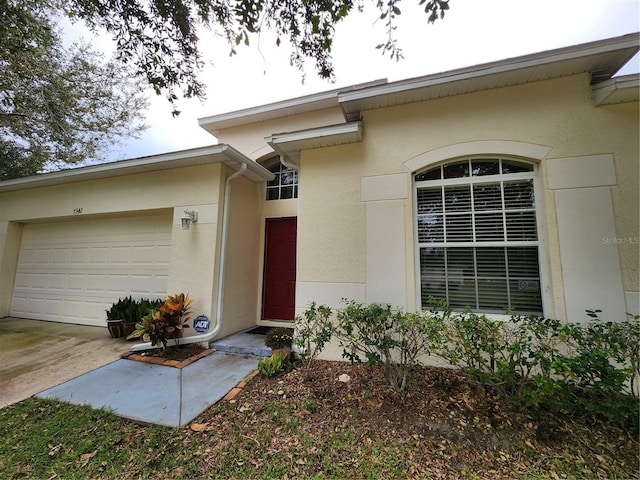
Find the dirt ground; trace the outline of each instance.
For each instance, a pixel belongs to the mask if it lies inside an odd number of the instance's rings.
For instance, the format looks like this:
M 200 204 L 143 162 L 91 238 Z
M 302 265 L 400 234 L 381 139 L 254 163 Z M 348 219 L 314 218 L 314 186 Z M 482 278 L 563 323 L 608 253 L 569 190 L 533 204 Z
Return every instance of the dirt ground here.
M 129 344 L 122 339 L 111 339 L 106 327 L 94 327 L 14 318 L 9 317 L 0 319 L 0 408 L 27 398 L 35 394 L 119 359 L 121 354 L 129 349 Z
M 398 396 L 388 385 L 381 369 L 341 362 L 315 361 L 308 372 L 300 367 L 273 378 L 256 376 L 231 403 L 206 411 L 195 421 L 215 432 L 215 438 L 229 438 L 242 422 L 240 438 L 259 439 L 264 424 L 271 421 L 269 412 L 274 401 L 303 420 L 301 429 L 313 439 L 326 439 L 347 428 L 360 432 L 360 438 L 353 439 L 364 447 L 381 440 L 386 445 L 410 442 L 415 445 L 411 460 L 413 478 L 511 478 L 544 473 L 544 478 L 577 478 L 585 476 L 603 478 L 638 478 L 639 446 L 637 435 L 603 421 L 591 418 L 572 418 L 550 413 L 534 413 L 512 408 L 490 394 L 472 386 L 458 370 L 423 366 L 413 371 L 406 397 Z M 269 455 L 288 455 L 290 445 L 270 443 Z M 318 473 L 301 466 L 298 475 L 304 478 Z M 210 456 L 215 457 L 222 446 L 212 441 Z M 349 382 L 339 382 L 340 375 L 349 375 Z M 216 472 L 202 471 L 207 476 Z

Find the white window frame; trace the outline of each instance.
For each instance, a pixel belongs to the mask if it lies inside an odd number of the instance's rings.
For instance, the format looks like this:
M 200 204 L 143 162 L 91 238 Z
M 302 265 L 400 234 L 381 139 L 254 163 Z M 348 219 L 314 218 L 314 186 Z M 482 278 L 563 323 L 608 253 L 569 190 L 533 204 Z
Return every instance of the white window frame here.
M 264 165 L 267 169 L 273 173 L 275 173 L 278 179 L 278 183 L 277 187 L 269 187 L 269 182 L 266 182 L 265 187 L 265 195 L 264 199 L 268 202 L 282 200 L 296 200 L 299 195 L 299 172 L 282 164 L 278 159 L 274 159 L 273 163 L 270 162 L 266 162 L 268 166 Z M 288 170 L 294 172 L 296 180 L 295 183 L 288 185 L 283 185 L 281 181 L 282 177 L 282 172 Z M 282 189 L 288 187 L 293 187 L 293 195 L 290 197 L 282 198 Z M 278 190 L 278 197 L 270 199 L 268 196 L 270 190 Z M 279 169 L 279 172 L 273 172 L 273 170 L 277 165 Z
M 414 244 L 415 288 L 416 308 L 422 310 L 422 286 L 420 249 L 424 247 L 434 247 L 433 243 L 419 242 L 418 207 L 418 190 L 427 186 L 432 187 L 444 187 L 454 185 L 469 185 L 472 192 L 474 184 L 497 183 L 522 180 L 532 180 L 535 198 L 535 213 L 537 240 L 533 241 L 493 241 L 447 242 L 445 237 L 442 242 L 434 243 L 437 247 L 467 247 L 471 248 L 480 247 L 504 247 L 533 246 L 537 247 L 539 281 L 542 315 L 547 312 L 548 293 L 545 287 L 547 273 L 546 258 L 543 238 L 543 197 L 538 172 L 538 162 L 522 158 L 500 155 L 484 154 L 453 158 L 425 165 L 412 173 L 413 193 L 413 212 Z M 505 161 L 521 163 L 532 167 L 532 171 L 518 173 L 476 176 L 469 172 L 469 176 L 457 178 L 420 181 L 415 180 L 416 175 L 434 168 L 473 160 L 490 160 Z M 471 309 L 475 312 L 489 315 L 494 318 L 500 318 L 509 319 L 506 315 L 480 309 Z

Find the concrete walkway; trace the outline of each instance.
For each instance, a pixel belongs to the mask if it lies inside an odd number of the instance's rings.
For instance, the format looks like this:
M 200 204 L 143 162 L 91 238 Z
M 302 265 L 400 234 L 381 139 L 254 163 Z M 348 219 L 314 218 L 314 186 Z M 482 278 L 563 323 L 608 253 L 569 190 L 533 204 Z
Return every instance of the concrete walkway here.
M 258 357 L 271 354 L 264 347 L 264 335 L 239 333 L 218 341 L 211 345 L 218 351 L 181 369 L 120 358 L 122 354 L 128 351 L 130 344 L 120 339 L 111 339 L 106 327 L 94 327 L 12 318 L 0 319 L 0 408 L 33 396 L 108 409 L 121 416 L 139 421 L 176 427 L 186 425 L 203 411 L 221 399 L 244 378 L 257 368 Z
M 53 399 L 79 405 L 89 405 L 95 408 L 106 408 L 123 417 L 144 422 L 175 427 L 186 425 L 207 408 L 220 400 L 243 379 L 256 369 L 258 358 L 251 356 L 216 352 L 182 369 L 122 359 L 40 393 L 35 397 Z

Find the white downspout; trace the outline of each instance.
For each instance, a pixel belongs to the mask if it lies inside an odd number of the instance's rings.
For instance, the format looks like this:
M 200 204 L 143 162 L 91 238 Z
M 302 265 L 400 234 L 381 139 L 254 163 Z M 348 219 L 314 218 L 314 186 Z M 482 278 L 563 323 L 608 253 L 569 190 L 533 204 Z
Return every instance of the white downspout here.
M 203 336 L 208 338 L 200 341 L 207 341 L 214 338 L 219 332 L 222 326 L 222 321 L 224 290 L 226 268 L 228 236 L 228 222 L 231 187 L 231 182 L 236 178 L 244 174 L 247 168 L 247 163 L 242 163 L 240 169 L 226 179 L 225 188 L 225 202 L 223 208 L 222 240 L 220 254 L 220 260 L 218 280 L 217 308 L 216 317 L 216 326 L 213 331 Z
M 221 330 L 222 324 L 223 301 L 226 264 L 226 254 L 228 239 L 228 224 L 231 184 L 234 179 L 244 174 L 247 168 L 247 163 L 242 163 L 241 168 L 227 178 L 225 184 L 225 195 L 223 209 L 223 218 L 218 281 L 216 324 L 215 328 L 210 332 L 200 335 L 189 336 L 177 339 L 170 339 L 167 343 L 168 346 L 198 343 L 207 343 L 215 338 Z M 136 344 L 132 346 L 131 351 L 137 351 L 157 348 L 149 342 Z
M 299 171 L 299 166 L 293 163 L 289 162 L 285 159 L 285 155 L 281 154 L 279 156 L 280 162 L 284 167 L 290 168 L 296 171 Z

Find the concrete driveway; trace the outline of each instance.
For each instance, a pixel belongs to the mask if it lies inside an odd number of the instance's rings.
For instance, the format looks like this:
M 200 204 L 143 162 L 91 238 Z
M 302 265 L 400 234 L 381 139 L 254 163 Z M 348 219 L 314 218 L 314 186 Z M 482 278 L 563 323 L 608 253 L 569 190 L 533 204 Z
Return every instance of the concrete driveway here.
M 95 327 L 13 318 L 0 319 L 0 408 L 27 398 L 35 394 L 119 359 L 121 354 L 129 350 L 129 343 L 121 339 L 111 339 L 106 327 Z

